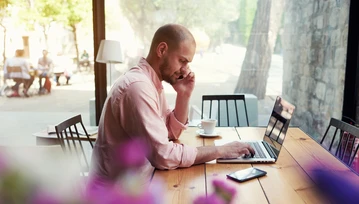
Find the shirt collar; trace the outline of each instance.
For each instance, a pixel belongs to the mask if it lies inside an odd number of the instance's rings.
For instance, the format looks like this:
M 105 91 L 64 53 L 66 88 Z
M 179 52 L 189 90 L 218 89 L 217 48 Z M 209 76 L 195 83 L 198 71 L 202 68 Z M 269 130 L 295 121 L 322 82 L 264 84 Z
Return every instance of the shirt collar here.
M 162 91 L 163 89 L 162 83 L 158 77 L 156 73 L 149 63 L 147 62 L 145 58 L 142 57 L 139 62 L 138 66 L 142 69 L 151 80 L 154 84 L 156 88 L 158 91 Z

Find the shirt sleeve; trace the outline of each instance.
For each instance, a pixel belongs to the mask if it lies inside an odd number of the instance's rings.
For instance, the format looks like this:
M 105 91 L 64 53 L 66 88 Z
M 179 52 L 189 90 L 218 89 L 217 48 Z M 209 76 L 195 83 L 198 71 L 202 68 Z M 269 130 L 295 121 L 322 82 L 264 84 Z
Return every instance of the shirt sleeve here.
M 188 167 L 194 164 L 197 153 L 197 148 L 186 145 L 173 143 L 174 142 L 168 140 L 168 135 L 169 135 L 166 124 L 166 118 L 164 118 L 160 112 L 160 100 L 156 90 L 152 84 L 140 81 L 130 84 L 124 92 L 120 94 L 120 98 L 117 98 L 112 108 L 114 113 L 118 116 L 120 124 L 130 137 L 139 137 L 144 139 L 148 145 L 150 152 L 148 159 L 155 168 L 162 169 L 174 169 L 180 167 Z M 169 117 L 174 117 L 174 115 Z
M 166 112 L 168 112 L 167 116 L 166 125 L 169 132 L 169 136 L 168 134 L 169 139 L 178 139 L 183 131 L 183 130 L 187 129 L 188 125 L 188 121 L 184 124 L 177 120 L 177 118 L 176 118 L 173 110 L 169 110 Z

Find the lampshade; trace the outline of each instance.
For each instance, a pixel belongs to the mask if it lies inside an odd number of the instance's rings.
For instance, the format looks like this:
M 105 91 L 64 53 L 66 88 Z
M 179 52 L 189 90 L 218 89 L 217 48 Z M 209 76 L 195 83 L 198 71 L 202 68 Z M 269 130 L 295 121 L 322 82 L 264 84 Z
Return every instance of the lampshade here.
M 122 63 L 123 59 L 122 58 L 121 45 L 119 41 L 109 40 L 102 40 L 97 54 L 96 61 L 96 62 L 103 63 Z

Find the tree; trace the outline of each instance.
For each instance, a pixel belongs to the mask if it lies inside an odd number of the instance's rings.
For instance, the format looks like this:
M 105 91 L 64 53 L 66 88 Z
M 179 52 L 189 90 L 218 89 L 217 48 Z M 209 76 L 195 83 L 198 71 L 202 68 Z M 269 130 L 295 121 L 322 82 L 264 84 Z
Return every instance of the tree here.
M 284 6 L 284 0 L 259 0 L 257 4 L 257 8 L 251 33 L 249 40 L 245 57 L 243 62 L 241 71 L 235 90 L 236 93 L 251 93 L 255 95 L 260 99 L 265 97 L 268 74 L 271 62 L 272 55 L 279 28 Z
M 120 3 L 124 16 L 128 19 L 138 38 L 145 46 L 149 46 L 150 41 L 151 41 L 154 29 L 155 29 L 164 24 L 169 22 L 178 23 L 190 28 L 202 28 L 211 39 L 210 46 L 214 47 L 220 44 L 225 36 L 229 33 L 228 28 L 228 22 L 232 21 L 238 17 L 238 0 L 212 0 L 202 1 L 184 0 L 180 1 L 176 0 L 139 0 L 135 1 L 131 0 L 121 0 Z
M 69 27 L 71 32 L 73 33 L 74 38 L 74 42 L 76 53 L 76 58 L 78 63 L 79 61 L 79 50 L 78 46 L 77 29 L 79 24 L 88 18 L 91 8 L 91 1 L 85 0 L 66 0 L 65 5 L 65 7 L 62 14 L 63 16 L 65 26 Z
M 48 32 L 52 22 L 54 22 L 60 20 L 60 15 L 63 8 L 62 3 L 61 1 L 55 0 L 35 0 L 31 1 L 28 1 L 28 2 L 27 6 L 23 6 L 21 11 L 20 13 L 20 17 L 22 21 L 26 22 L 28 27 L 33 27 L 28 29 L 32 30 L 30 29 L 35 29 L 34 27 L 38 25 L 42 28 L 42 31 L 44 36 L 46 49 L 48 49 Z
M 0 25 L 3 29 L 3 63 L 5 63 L 6 57 L 6 35 L 7 31 L 6 26 L 4 22 L 6 19 L 6 18 L 10 16 L 9 7 L 10 3 L 11 4 L 10 0 L 2 0 L 0 3 Z

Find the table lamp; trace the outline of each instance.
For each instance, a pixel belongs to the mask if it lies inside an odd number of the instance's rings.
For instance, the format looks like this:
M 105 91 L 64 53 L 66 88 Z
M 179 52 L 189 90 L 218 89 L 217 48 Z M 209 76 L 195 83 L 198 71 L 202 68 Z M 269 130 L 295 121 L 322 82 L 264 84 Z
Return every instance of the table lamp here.
M 112 84 L 112 64 L 121 63 L 123 62 L 122 56 L 121 45 L 119 41 L 111 40 L 102 40 L 100 44 L 96 59 L 96 62 L 110 64 L 110 87 Z

